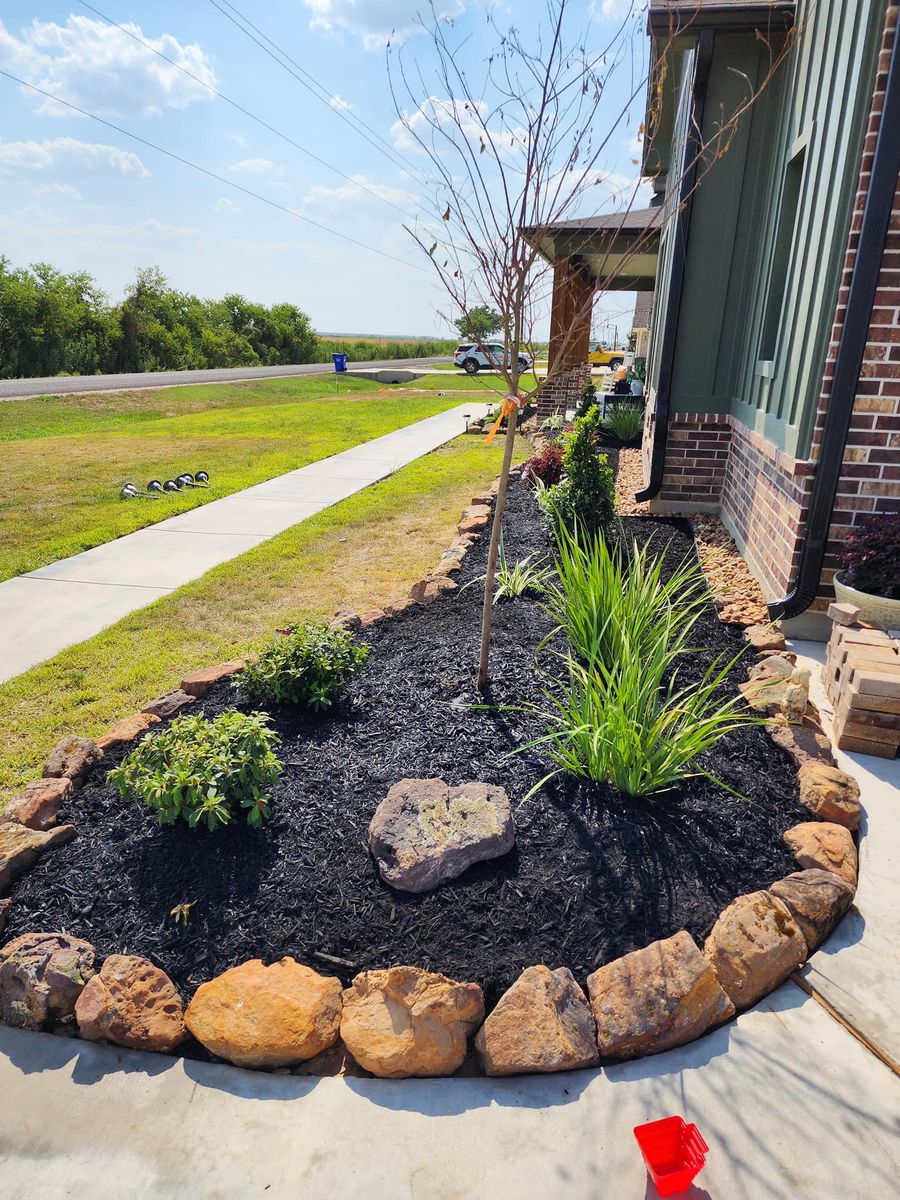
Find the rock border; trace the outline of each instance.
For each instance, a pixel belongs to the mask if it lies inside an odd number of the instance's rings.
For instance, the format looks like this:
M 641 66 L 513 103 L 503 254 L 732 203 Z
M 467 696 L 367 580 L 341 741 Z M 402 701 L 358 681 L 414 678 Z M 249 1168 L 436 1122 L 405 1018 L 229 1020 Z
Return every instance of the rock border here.
M 115 1045 L 167 1052 L 179 1041 L 181 1016 L 218 1059 L 259 1069 L 293 1069 L 333 1071 L 335 1045 L 342 1045 L 345 1064 L 384 1078 L 452 1075 L 473 1052 L 486 1076 L 581 1069 L 651 1054 L 691 1042 L 754 1004 L 788 978 L 824 942 L 853 902 L 858 866 L 859 786 L 835 765 L 830 743 L 808 698 L 808 680 L 795 670 L 779 627 L 759 624 L 744 630 L 749 651 L 756 652 L 742 690 L 750 706 L 768 714 L 767 731 L 792 760 L 810 819 L 787 830 L 784 837 L 800 869 L 756 892 L 736 897 L 720 914 L 701 948 L 685 930 L 605 964 L 580 984 L 566 968 L 527 967 L 487 1014 L 480 986 L 405 965 L 361 972 L 348 988 L 289 957 L 270 968 L 253 959 L 202 984 L 187 1005 L 161 970 L 138 956 L 110 955 L 95 973 L 93 946 L 55 931 L 27 933 L 0 947 L 0 1023 L 107 1039 Z M 193 671 L 173 690 L 117 722 L 97 740 L 68 736 L 53 749 L 43 773 L 0 813 L 0 890 L 4 890 L 45 851 L 76 836 L 74 825 L 56 826 L 57 811 L 102 760 L 104 749 L 133 742 L 155 724 L 191 705 L 216 683 L 244 669 L 240 659 Z M 363 614 L 337 610 L 331 627 L 357 631 L 457 590 L 452 576 L 489 522 L 497 481 L 487 494 L 474 496 L 436 570 L 415 584 L 409 596 Z M 277 1046 L 243 1045 L 233 1006 L 220 1003 L 199 1021 L 197 996 L 234 995 L 235 978 L 247 980 L 240 1000 L 278 1027 Z M 0 933 L 11 901 L 0 900 Z M 84 969 L 72 985 L 73 954 Z M 54 978 L 63 982 L 63 1000 L 52 991 Z M 91 980 L 90 999 L 78 1002 Z

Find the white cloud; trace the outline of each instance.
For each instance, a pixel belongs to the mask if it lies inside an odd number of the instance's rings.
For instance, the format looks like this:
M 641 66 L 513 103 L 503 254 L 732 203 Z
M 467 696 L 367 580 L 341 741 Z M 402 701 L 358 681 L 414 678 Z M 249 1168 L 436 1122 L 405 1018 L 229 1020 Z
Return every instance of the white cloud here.
M 96 114 L 105 116 L 158 115 L 166 108 L 182 109 L 194 101 L 212 99 L 212 93 L 203 85 L 216 83 L 210 59 L 198 44 L 183 44 L 167 33 L 155 39 L 144 34 L 138 24 L 126 23 L 124 27 L 197 77 L 198 83 L 117 28 L 101 21 L 72 14 L 64 25 L 36 20 L 16 37 L 0 24 L 0 63 L 24 79 Z M 39 96 L 36 111 L 47 116 L 72 115 L 71 109 Z
M 215 203 L 213 207 L 215 212 L 231 215 L 239 214 L 242 211 L 240 207 L 236 205 L 228 198 L 220 198 Z
M 40 174 L 48 177 L 55 176 L 70 183 L 73 178 L 80 179 L 105 175 L 133 175 L 141 177 L 149 174 L 138 155 L 111 145 L 83 142 L 67 136 L 40 141 L 0 142 L 0 175 L 7 177 Z
M 428 96 L 412 114 L 404 112 L 403 117 L 392 124 L 390 131 L 394 145 L 403 152 L 425 153 L 417 140 L 417 136 L 428 145 L 432 139 L 432 127 L 436 125 L 446 127 L 457 126 L 462 135 L 473 144 L 480 145 L 483 135 L 483 121 L 487 122 L 488 106 L 486 102 Z M 507 128 L 492 128 L 488 125 L 491 141 L 501 156 L 511 155 L 523 146 L 528 132 L 521 127 Z
M 47 198 L 55 198 L 76 200 L 81 199 L 81 192 L 71 184 L 55 183 L 44 184 L 35 188 L 35 193 L 38 197 Z
M 389 40 L 410 35 L 419 28 L 418 16 L 422 13 L 426 22 L 430 19 L 427 4 L 423 5 L 421 0 L 311 0 L 302 0 L 312 14 L 310 24 L 312 28 L 321 28 L 336 36 L 347 34 L 360 38 L 366 50 L 383 48 Z M 437 12 L 440 19 L 456 18 L 465 11 L 467 0 L 445 0 Z
M 639 0 L 603 0 L 601 8 L 602 16 L 607 19 L 620 21 L 629 15 L 631 11 L 640 12 L 647 6 Z
M 343 99 L 340 95 L 336 93 L 331 98 L 329 102 L 330 106 L 335 109 L 345 111 L 352 111 L 354 106 L 350 103 Z
M 239 146 L 245 146 L 247 143 L 247 139 L 243 134 L 237 133 L 231 133 L 227 136 Z
M 283 173 L 283 168 L 269 160 L 261 158 L 250 158 L 229 164 L 228 169 L 230 173 L 248 175 L 256 177 L 268 175 L 279 175 Z
M 353 182 L 332 186 L 314 185 L 302 199 L 301 204 L 306 211 L 316 207 L 330 208 L 336 204 L 349 203 L 356 205 L 367 202 L 370 198 L 367 192 L 398 205 L 410 206 L 417 204 L 418 196 L 405 190 L 371 181 L 364 174 L 357 174 L 350 177 Z M 353 184 L 363 185 L 368 191 L 363 191 L 361 187 Z

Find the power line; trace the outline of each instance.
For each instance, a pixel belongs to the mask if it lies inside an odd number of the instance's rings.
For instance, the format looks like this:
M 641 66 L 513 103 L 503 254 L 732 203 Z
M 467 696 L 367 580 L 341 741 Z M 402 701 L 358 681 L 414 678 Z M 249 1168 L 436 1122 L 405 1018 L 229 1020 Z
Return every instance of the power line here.
M 327 161 L 320 158 L 311 151 L 246 108 L 191 71 L 162 52 L 128 28 L 114 20 L 85 0 L 78 0 L 84 7 L 146 48 L 246 116 L 328 170 L 394 209 L 407 219 L 415 219 L 407 211 L 361 182 L 347 175 Z
M 271 39 L 228 0 L 223 1 L 241 21 L 236 19 L 215 0 L 210 0 L 211 4 L 224 16 L 317 99 L 367 141 L 370 146 L 383 155 L 396 167 L 416 174 L 418 169 L 384 140 L 379 134 L 360 118 L 353 114 L 332 105 L 330 91 Z M 376 138 L 381 145 L 375 144 L 367 133 Z M 291 63 L 296 71 L 286 64 Z M 254 30 L 258 37 L 249 31 Z M 307 78 L 314 86 L 307 83 Z
M 426 269 L 367 244 L 304 215 L 198 164 L 123 128 L 108 120 L 86 110 L 0 68 L 0 75 L 115 131 L 233 189 L 258 200 L 288 215 L 315 227 L 358 247 L 421 273 L 430 274 Z

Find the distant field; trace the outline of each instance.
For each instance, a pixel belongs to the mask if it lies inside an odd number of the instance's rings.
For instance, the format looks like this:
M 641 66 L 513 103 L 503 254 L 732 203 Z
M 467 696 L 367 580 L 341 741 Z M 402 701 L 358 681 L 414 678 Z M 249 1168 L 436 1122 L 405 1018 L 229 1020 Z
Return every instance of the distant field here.
M 11 401 L 2 405 L 3 469 L 0 473 L 0 579 L 24 573 L 342 450 L 453 406 L 457 398 L 374 389 L 369 381 L 322 375 L 241 383 Z M 191 490 L 156 500 L 119 500 L 119 491 L 126 481 L 143 488 L 150 478 L 165 478 L 206 469 L 213 485 L 210 490 Z

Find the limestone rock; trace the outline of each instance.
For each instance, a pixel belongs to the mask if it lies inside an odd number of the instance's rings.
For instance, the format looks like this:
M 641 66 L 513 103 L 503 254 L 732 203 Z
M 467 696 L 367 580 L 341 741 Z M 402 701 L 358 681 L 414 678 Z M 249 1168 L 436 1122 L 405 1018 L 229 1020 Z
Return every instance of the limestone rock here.
M 541 965 L 526 968 L 512 986 L 505 992 L 476 1035 L 475 1044 L 486 1074 L 496 1075 L 581 1069 L 599 1062 L 593 1017 L 585 995 L 568 968 L 549 969 Z
M 376 1076 L 391 1078 L 440 1076 L 452 1074 L 462 1063 L 467 1050 L 467 1039 L 484 1018 L 484 1001 L 481 988 L 473 983 L 461 983 L 418 968 L 399 966 L 360 973 L 343 995 L 344 1004 L 340 1030 L 343 1041 L 358 1064 Z
M 758 711 L 774 714 L 778 711 L 783 700 L 788 681 L 793 671 L 793 665 L 780 655 L 769 655 L 749 668 L 747 682 L 739 684 L 739 689 L 749 704 Z
M 214 684 L 239 672 L 244 668 L 244 660 L 233 660 L 228 662 L 207 667 L 191 673 L 181 681 L 181 690 L 186 693 L 196 698 L 204 696 Z
M 77 737 L 72 734 L 61 740 L 54 748 L 47 761 L 43 771 L 43 777 L 69 778 L 76 784 L 80 783 L 92 768 L 102 760 L 102 752 L 93 739 Z
M 381 609 L 373 609 L 363 613 L 360 619 L 361 624 L 360 628 L 366 628 L 384 619 L 386 615 L 385 611 Z
M 805 822 L 794 826 L 784 834 L 784 840 L 793 853 L 801 867 L 828 870 L 838 875 L 855 889 L 857 881 L 858 863 L 857 851 L 850 831 L 842 825 L 824 822 Z
M 341 985 L 338 979 L 321 975 L 289 957 L 267 966 L 256 958 L 232 968 L 198 988 L 185 1013 L 185 1023 L 189 1031 L 211 1052 L 239 1066 L 258 1068 L 282 1067 L 307 1060 L 331 1047 L 338 1037 L 341 1015 Z
M 154 724 L 159 723 L 160 719 L 157 715 L 146 712 L 141 712 L 124 718 L 117 722 L 103 735 L 97 739 L 97 745 L 104 753 L 110 749 L 132 742 Z
M 384 613 L 387 617 L 391 618 L 399 616 L 410 609 L 417 606 L 415 601 L 408 597 L 399 600 L 386 605 L 385 604 Z
M 46 831 L 32 829 L 16 824 L 0 824 L 0 892 L 6 890 L 12 882 L 32 865 L 43 852 L 54 847 L 66 844 L 76 836 L 76 828 L 72 825 L 62 825 Z
M 71 779 L 63 778 L 45 778 L 30 782 L 20 796 L 12 800 L 0 814 L 0 824 L 16 823 L 37 830 L 45 830 L 56 824 L 59 808 L 72 792 L 74 786 Z
M 779 717 L 766 722 L 765 728 L 774 742 L 790 756 L 798 770 L 805 763 L 817 761 L 833 764 L 834 758 L 829 739 L 817 722 L 807 717 L 802 724 L 792 724 Z
M 100 972 L 91 978 L 77 999 L 75 1013 L 80 1032 L 88 1040 L 106 1040 L 129 1048 L 168 1053 L 186 1037 L 182 1000 L 173 983 L 164 972 L 142 957 L 127 955 L 111 955 L 104 962 Z
M 781 654 L 771 654 L 750 666 L 748 673 L 748 679 L 752 681 L 758 681 L 779 679 L 786 680 L 792 675 L 794 668 L 793 663 Z
M 369 826 L 368 842 L 383 881 L 393 887 L 407 892 L 423 892 L 459 875 L 473 863 L 506 854 L 515 842 L 515 831 L 509 798 L 502 788 L 479 782 L 450 787 L 441 779 L 405 779 L 392 786 L 384 800 L 379 804 Z
M 468 516 L 463 515 L 457 527 L 459 534 L 476 533 L 484 529 L 488 523 L 490 518 L 488 509 L 488 515 Z
M 854 888 L 836 873 L 819 869 L 809 869 L 794 873 L 774 883 L 768 890 L 786 905 L 806 940 L 808 953 L 812 953 L 825 939 L 849 909 L 854 895 Z
M 155 699 L 143 709 L 144 713 L 155 716 L 161 720 L 174 715 L 182 709 L 196 702 L 196 697 L 180 689 L 175 689 Z
M 416 583 L 411 590 L 410 596 L 413 601 L 419 604 L 428 604 L 443 594 L 457 590 L 457 584 L 449 578 L 443 576 L 431 575 Z
M 782 631 L 769 624 L 755 624 L 746 627 L 744 633 L 745 639 L 756 652 L 778 653 L 787 647 Z
M 19 1028 L 37 1030 L 53 1023 L 69 1021 L 73 1016 L 77 1000 L 87 982 L 93 977 L 95 952 L 90 943 L 59 932 L 46 933 L 28 932 L 14 939 L 0 949 L 0 1022 Z
M 801 803 L 820 819 L 842 825 L 852 830 L 858 829 L 861 813 L 859 786 L 851 776 L 835 767 L 818 760 L 801 765 L 798 775 Z
M 789 974 L 804 962 L 807 952 L 806 941 L 786 905 L 766 891 L 758 891 L 739 897 L 722 912 L 705 942 L 704 955 L 713 967 L 721 986 L 737 1008 L 746 1008 L 781 984 Z
M 461 558 L 455 557 L 442 558 L 440 565 L 436 567 L 432 573 L 432 577 L 449 577 L 461 570 L 462 562 Z
M 795 669 L 785 687 L 781 705 L 781 710 L 785 720 L 791 724 L 802 725 L 807 712 L 811 674 L 809 670 L 801 669 Z
M 711 1026 L 729 1019 L 735 1012 L 734 1006 L 718 982 L 715 972 L 686 931 L 681 931 L 673 936 L 626 955 L 598 969 L 587 980 L 601 1057 L 630 1058 L 665 1050 L 696 1039 Z
M 357 631 L 361 626 L 361 620 L 360 615 L 351 610 L 343 609 L 338 609 L 335 613 L 331 624 L 333 628 L 339 628 L 350 632 Z

